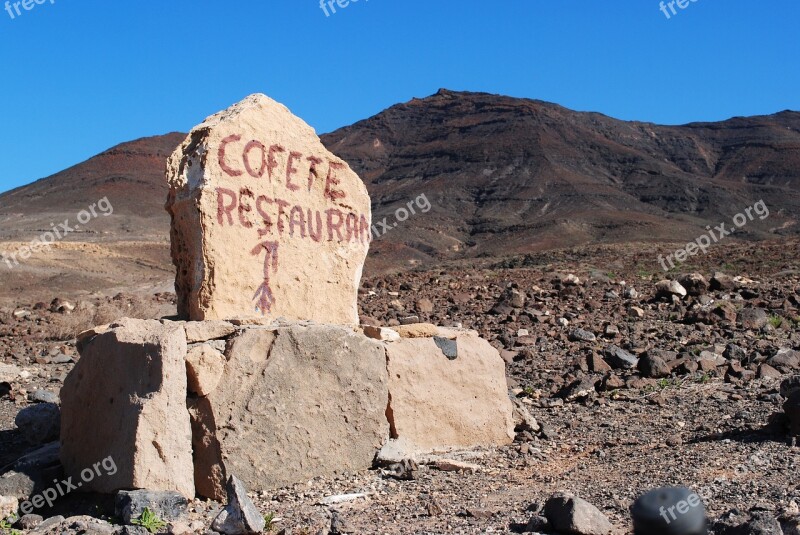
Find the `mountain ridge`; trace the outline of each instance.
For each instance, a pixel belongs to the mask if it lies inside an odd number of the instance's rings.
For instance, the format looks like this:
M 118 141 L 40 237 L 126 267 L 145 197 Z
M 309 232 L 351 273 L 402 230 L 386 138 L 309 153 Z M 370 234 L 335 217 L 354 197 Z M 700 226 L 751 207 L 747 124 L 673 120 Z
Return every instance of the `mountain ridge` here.
M 431 203 L 431 211 L 413 216 L 374 240 L 369 266 L 376 270 L 401 269 L 450 260 L 519 255 L 551 249 L 592 244 L 634 242 L 672 242 L 693 239 L 709 224 L 729 220 L 734 214 L 763 199 L 772 212 L 767 222 L 755 220 L 741 231 L 739 238 L 760 239 L 796 233 L 800 204 L 800 111 L 785 110 L 772 115 L 732 118 L 718 122 L 694 122 L 676 126 L 615 119 L 598 112 L 576 112 L 546 101 L 441 89 L 433 95 L 396 104 L 377 114 L 320 137 L 329 149 L 347 161 L 365 181 L 373 199 L 374 221 L 395 221 L 395 211 L 423 194 Z M 162 241 L 168 234 L 169 219 L 163 208 L 167 187 L 163 176 L 165 160 L 186 134 L 175 132 L 116 145 L 78 165 L 0 195 L 0 240 L 21 239 L 62 216 L 73 214 L 98 198 L 109 197 L 119 217 L 100 220 L 83 239 Z

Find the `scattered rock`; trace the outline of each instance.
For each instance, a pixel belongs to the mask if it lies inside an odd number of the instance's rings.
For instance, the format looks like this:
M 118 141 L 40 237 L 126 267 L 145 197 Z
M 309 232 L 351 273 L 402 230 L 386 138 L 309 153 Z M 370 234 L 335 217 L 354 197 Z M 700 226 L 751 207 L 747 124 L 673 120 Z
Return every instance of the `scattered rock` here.
M 0 520 L 10 516 L 16 514 L 18 510 L 19 504 L 18 498 L 13 496 L 6 496 L 0 495 Z
M 580 498 L 565 494 L 556 494 L 547 500 L 544 507 L 544 515 L 556 531 L 576 535 L 608 535 L 613 532 L 613 527 L 605 515 L 594 506 Z
M 77 516 L 66 518 L 58 516 L 46 520 L 31 532 L 32 535 L 62 535 L 66 533 L 73 534 L 71 533 L 86 535 L 115 535 L 119 530 L 106 521 L 89 516 Z
M 450 472 L 455 472 L 474 473 L 480 471 L 480 466 L 475 464 L 449 459 L 437 459 L 430 463 L 431 466 L 441 471 Z
M 615 345 L 609 345 L 604 351 L 605 358 L 611 366 L 616 369 L 633 369 L 638 365 L 639 359 L 630 353 Z
M 672 280 L 663 280 L 656 283 L 657 296 L 666 297 L 676 296 L 682 298 L 687 295 L 687 291 L 678 281 Z
M 784 535 L 780 524 L 772 513 L 765 511 L 755 511 L 748 518 L 743 516 L 735 510 L 719 519 L 713 526 L 713 533 L 720 535 Z
M 390 477 L 400 480 L 413 480 L 417 478 L 419 467 L 416 461 L 410 459 L 406 459 L 400 462 L 390 464 L 386 469 L 382 470 L 382 475 Z
M 628 316 L 632 318 L 639 319 L 644 318 L 645 314 L 645 312 L 642 308 L 635 306 L 631 306 L 628 310 Z
M 571 331 L 569 335 L 569 340 L 575 342 L 592 342 L 596 341 L 596 336 L 592 333 L 584 329 L 576 328 Z
M 679 283 L 686 289 L 688 295 L 695 296 L 700 296 L 706 294 L 709 288 L 709 283 L 701 273 L 692 273 L 684 276 L 679 279 Z
M 66 519 L 60 515 L 56 515 L 45 520 L 34 529 L 31 533 L 31 535 L 61 534 L 63 529 L 61 525 Z
M 608 372 L 612 370 L 611 366 L 599 355 L 593 352 L 589 357 L 589 361 L 588 361 L 590 370 L 594 372 L 603 374 Z
M 780 370 L 785 373 L 789 373 L 800 368 L 800 351 L 797 351 L 786 348 L 782 348 L 772 357 L 766 362 L 771 366 Z
M 768 364 L 761 364 L 758 369 L 758 378 L 778 379 L 782 377 L 782 373 Z
M 769 320 L 769 316 L 765 310 L 760 308 L 745 308 L 739 312 L 737 320 L 743 329 L 749 329 L 756 330 L 761 328 L 768 324 Z
M 27 499 L 37 488 L 47 488 L 51 483 L 53 479 L 61 475 L 61 467 L 59 458 L 60 442 L 52 442 L 20 458 L 11 465 L 10 469 L 0 476 L 0 495 L 12 496 L 22 499 Z
M 29 399 L 34 402 L 43 403 L 53 404 L 58 405 L 60 402 L 58 394 L 45 390 L 37 389 L 29 394 Z
M 32 530 L 36 528 L 41 525 L 44 521 L 43 517 L 37 514 L 26 514 L 21 517 L 17 522 L 15 526 L 20 529 L 27 530 Z
M 575 380 L 558 393 L 559 397 L 563 398 L 568 402 L 589 397 L 596 393 L 596 386 L 598 379 L 594 377 L 583 377 L 585 378 Z
M 228 505 L 221 511 L 212 524 L 212 529 L 226 535 L 240 535 L 261 533 L 266 526 L 264 518 L 247 495 L 244 484 L 232 474 L 227 481 L 227 491 Z
M 653 378 L 659 378 L 668 377 L 671 373 L 671 368 L 657 353 L 649 352 L 639 359 L 637 367 L 644 377 Z
M 431 299 L 423 298 L 416 301 L 415 306 L 416 311 L 423 314 L 431 314 L 434 310 L 434 305 Z
M 42 403 L 24 408 L 17 415 L 14 422 L 28 443 L 34 445 L 38 445 L 58 440 L 60 434 L 61 414 L 58 405 L 51 403 Z
M 729 360 L 734 361 L 743 362 L 747 357 L 747 353 L 744 349 L 737 345 L 732 343 L 727 345 L 723 353 L 723 357 Z
M 710 281 L 710 289 L 714 291 L 729 291 L 735 289 L 737 285 L 733 278 L 721 272 L 715 272 L 712 277 Z
M 162 519 L 168 521 L 180 520 L 188 513 L 188 501 L 184 496 L 176 492 L 165 491 L 135 490 L 133 491 L 119 491 L 115 498 L 115 514 L 126 524 L 131 524 L 132 519 L 138 519 L 146 507 Z

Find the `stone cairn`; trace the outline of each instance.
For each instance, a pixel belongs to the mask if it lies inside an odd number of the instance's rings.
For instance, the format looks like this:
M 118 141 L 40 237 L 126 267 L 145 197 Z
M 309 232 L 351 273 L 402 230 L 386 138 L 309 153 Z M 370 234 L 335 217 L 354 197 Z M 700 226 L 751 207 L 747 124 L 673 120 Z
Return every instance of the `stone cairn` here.
M 197 125 L 168 161 L 166 176 L 170 187 L 166 208 L 172 217 L 171 238 L 180 321 L 124 319 L 83 333 L 78 339 L 81 358 L 62 388 L 61 460 L 67 476 L 77 476 L 100 459 L 112 457 L 118 468 L 115 474 L 93 480 L 82 489 L 103 492 L 144 489 L 224 500 L 228 483 L 240 480 L 251 491 L 269 490 L 321 476 L 372 468 L 376 462 L 402 462 L 435 452 L 510 444 L 513 439 L 513 408 L 507 394 L 504 364 L 497 351 L 472 331 L 441 328 L 427 324 L 388 328 L 358 326 L 357 292 L 370 240 L 371 212 L 367 188 L 346 163 L 325 148 L 311 127 L 278 103 L 263 95 L 254 95 Z

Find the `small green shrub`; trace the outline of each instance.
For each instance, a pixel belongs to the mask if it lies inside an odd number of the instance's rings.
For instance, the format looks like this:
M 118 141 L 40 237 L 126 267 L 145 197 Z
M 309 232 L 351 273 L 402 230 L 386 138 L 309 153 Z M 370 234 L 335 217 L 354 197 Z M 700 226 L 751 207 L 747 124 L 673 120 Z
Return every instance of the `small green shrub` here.
M 167 522 L 164 521 L 148 508 L 145 508 L 139 517 L 131 521 L 133 525 L 141 526 L 148 530 L 151 533 L 156 533 L 163 528 L 167 526 Z

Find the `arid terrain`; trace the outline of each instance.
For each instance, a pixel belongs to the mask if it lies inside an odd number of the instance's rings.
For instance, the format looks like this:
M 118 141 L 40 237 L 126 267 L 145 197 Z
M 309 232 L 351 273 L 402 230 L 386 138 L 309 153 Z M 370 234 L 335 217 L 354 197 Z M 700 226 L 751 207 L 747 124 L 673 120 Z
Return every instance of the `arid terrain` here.
M 389 326 L 423 322 L 474 329 L 501 353 L 518 420 L 514 445 L 493 450 L 447 453 L 450 469 L 438 459 L 420 459 L 418 468 L 402 478 L 380 467 L 252 496 L 262 514 L 272 516 L 271 532 L 284 534 L 553 532 L 543 517 L 543 503 L 557 491 L 568 491 L 590 502 L 610 519 L 618 533 L 631 533 L 630 506 L 645 490 L 683 484 L 703 496 L 715 534 L 800 533 L 800 487 L 796 476 L 800 450 L 793 444 L 783 406 L 800 371 L 800 112 L 673 126 L 628 122 L 532 100 L 441 90 L 435 95 L 394 106 L 371 118 L 321 137 L 327 147 L 347 161 L 366 183 L 373 203 L 373 240 L 359 292 L 361 324 Z M 79 360 L 76 338 L 82 331 L 122 318 L 176 318 L 176 305 L 164 176 L 165 160 L 186 135 L 175 133 L 121 144 L 73 168 L 0 196 L 0 396 L 0 478 L 20 468 L 20 458 L 58 437 L 58 427 L 36 426 L 32 435 L 15 423 L 22 409 L 56 403 L 65 378 Z M 0 524 L 0 533 L 143 533 L 130 527 L 118 528 L 110 497 L 71 493 L 26 526 Z M 172 533 L 206 533 L 221 503 L 194 499 L 187 521 L 160 529 Z M 730 237 L 713 240 L 680 263 L 678 251 L 749 209 L 751 215 Z M 22 256 L 30 241 L 59 229 L 61 235 L 49 246 Z M 33 529 L 33 524 L 57 515 L 87 515 L 71 522 Z M 331 505 L 326 497 L 363 493 Z M 414 205 L 415 213 L 403 218 L 398 210 Z
M 736 239 L 751 241 L 797 235 L 800 207 L 800 112 L 786 111 L 768 116 L 735 118 L 721 122 L 668 126 L 621 121 L 596 113 L 577 112 L 546 102 L 485 94 L 442 90 L 431 96 L 399 104 L 365 120 L 320 137 L 327 147 L 350 164 L 366 183 L 372 200 L 374 235 L 365 273 L 380 274 L 434 266 L 446 261 L 478 261 L 594 244 L 659 243 L 695 240 L 708 227 L 731 222 L 731 218 L 762 199 L 770 215 L 755 218 L 736 232 Z M 167 158 L 187 135 L 174 133 L 120 144 L 82 163 L 0 196 L 0 253 L 11 254 L 64 221 L 73 231 L 10 269 L 0 261 L 0 302 L 22 296 L 44 301 L 54 287 L 66 297 L 85 297 L 99 291 L 112 296 L 119 291 L 169 292 L 174 271 L 169 258 L 169 217 L 164 208 L 168 188 L 164 176 Z M 111 216 L 100 213 L 75 229 L 78 214 L 103 198 L 114 207 Z M 398 210 L 416 201 L 413 215 L 398 218 Z
M 781 406 L 780 384 L 800 370 L 800 242 L 786 238 L 769 243 L 721 245 L 669 275 L 672 280 L 697 271 L 711 286 L 696 277 L 683 280 L 692 295 L 677 297 L 655 287 L 664 276 L 654 264 L 655 247 L 636 245 L 604 245 L 522 256 L 468 267 L 456 265 L 364 279 L 360 296 L 363 322 L 389 325 L 416 320 L 476 329 L 498 349 L 506 361 L 509 391 L 536 421 L 518 425 L 515 444 L 497 451 L 476 451 L 450 456 L 475 467 L 452 473 L 422 463 L 414 480 L 398 480 L 376 470 L 321 479 L 254 497 L 261 512 L 275 514 L 274 532 L 294 533 L 499 533 L 531 531 L 545 499 L 559 490 L 571 491 L 601 509 L 621 533 L 630 533 L 629 506 L 644 491 L 664 485 L 687 485 L 705 498 L 710 517 L 719 523 L 713 533 L 777 533 L 773 531 L 725 531 L 751 518 L 782 520 L 785 533 L 797 533 L 800 493 L 796 473 L 800 450 L 791 446 Z M 39 303 L 23 298 L 0 310 L 2 363 L 23 369 L 23 376 L 2 387 L 0 406 L 0 465 L 5 465 L 32 448 L 15 428 L 14 417 L 20 409 L 56 393 L 77 358 L 74 336 L 80 329 L 124 315 L 156 318 L 174 314 L 174 294 L 90 296 L 68 302 L 55 289 Z M 76 495 L 59 502 L 52 514 L 88 514 L 112 520 L 113 510 L 103 500 Z M 191 504 L 191 529 L 203 533 L 220 504 L 198 500 Z M 368 496 L 337 505 L 318 505 L 325 496 L 364 492 Z M 639 367 L 626 368 L 625 356 L 639 359 Z

